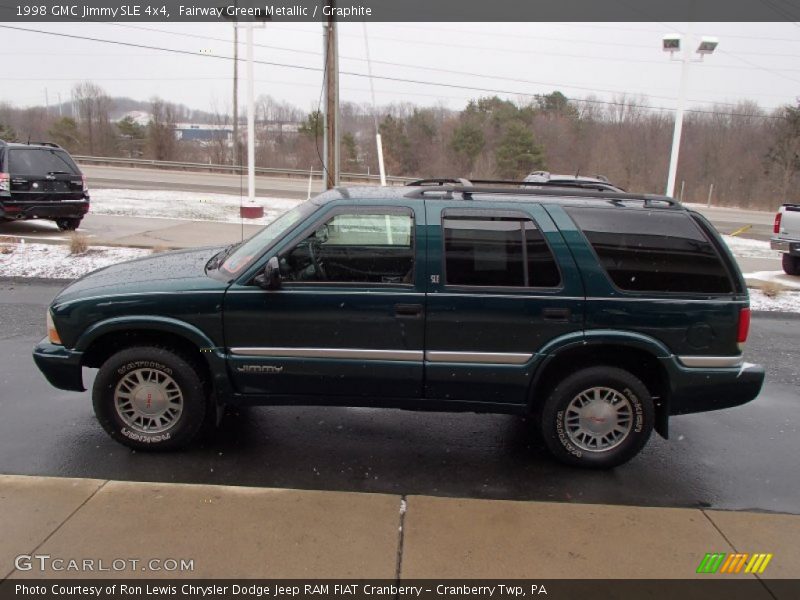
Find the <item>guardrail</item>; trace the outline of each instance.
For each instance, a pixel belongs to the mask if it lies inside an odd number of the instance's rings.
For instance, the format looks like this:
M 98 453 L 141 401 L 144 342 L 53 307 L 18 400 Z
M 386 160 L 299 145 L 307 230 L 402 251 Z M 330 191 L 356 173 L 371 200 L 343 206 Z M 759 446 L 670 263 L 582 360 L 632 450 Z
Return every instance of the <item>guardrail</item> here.
M 126 166 L 141 168 L 184 170 L 239 174 L 247 174 L 246 166 L 167 161 L 131 158 L 79 156 L 73 155 L 73 159 L 82 164 Z M 255 174 L 277 177 L 297 178 L 308 179 L 310 170 L 256 167 Z M 379 175 L 362 173 L 340 173 L 340 179 L 344 181 L 355 182 L 376 183 L 380 181 Z M 403 185 L 417 178 L 387 176 L 386 180 L 388 185 Z M 314 179 L 321 179 L 322 171 L 313 171 Z

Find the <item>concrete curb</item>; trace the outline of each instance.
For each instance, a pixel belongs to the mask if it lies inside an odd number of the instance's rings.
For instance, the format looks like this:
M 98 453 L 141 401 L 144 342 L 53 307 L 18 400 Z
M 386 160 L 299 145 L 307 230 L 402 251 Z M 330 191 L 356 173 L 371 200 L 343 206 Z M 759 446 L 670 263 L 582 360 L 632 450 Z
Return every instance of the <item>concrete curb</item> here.
M 800 557 L 794 550 L 800 531 L 800 515 L 772 514 L 697 509 L 475 499 L 327 491 L 0 475 L 0 578 L 162 577 L 219 578 L 463 578 L 674 579 L 709 578 L 695 571 L 707 552 L 774 554 L 768 570 L 759 577 L 767 588 L 771 578 L 792 578 L 800 571 Z M 184 559 L 193 561 L 193 568 L 182 572 L 142 571 L 141 566 L 93 573 L 15 568 L 18 555 L 37 555 L 80 560 L 89 558 L 109 564 L 116 559 Z M 741 573 L 729 577 L 754 580 L 756 575 Z

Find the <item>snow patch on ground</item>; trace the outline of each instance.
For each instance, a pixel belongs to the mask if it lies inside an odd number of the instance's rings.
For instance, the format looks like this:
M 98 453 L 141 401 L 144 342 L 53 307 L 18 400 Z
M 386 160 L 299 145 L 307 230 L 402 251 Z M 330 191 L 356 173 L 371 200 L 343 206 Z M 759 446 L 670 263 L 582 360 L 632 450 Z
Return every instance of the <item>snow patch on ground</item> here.
M 198 192 L 116 189 L 98 189 L 91 192 L 91 212 L 96 214 L 133 216 L 150 218 L 154 217 L 191 220 L 199 220 L 240 223 L 239 213 L 240 203 L 246 203 L 246 198 L 242 200 L 239 196 Z M 256 203 L 264 207 L 264 217 L 259 219 L 245 219 L 245 223 L 260 224 L 267 224 L 283 213 L 300 203 L 300 200 L 274 197 L 256 197 Z
M 777 252 L 770 249 L 770 243 L 766 241 L 756 240 L 735 236 L 723 235 L 722 238 L 736 257 L 747 258 L 769 258 L 776 259 L 781 258 Z
M 71 255 L 68 245 L 16 243 L 0 243 L 0 275 L 7 277 L 34 277 L 64 279 L 75 279 L 99 268 L 153 254 L 150 250 L 120 247 L 90 247 L 86 253 Z
M 791 312 L 800 313 L 800 292 L 782 292 L 775 297 L 767 297 L 761 290 L 755 289 L 749 289 L 751 309 L 755 311 Z

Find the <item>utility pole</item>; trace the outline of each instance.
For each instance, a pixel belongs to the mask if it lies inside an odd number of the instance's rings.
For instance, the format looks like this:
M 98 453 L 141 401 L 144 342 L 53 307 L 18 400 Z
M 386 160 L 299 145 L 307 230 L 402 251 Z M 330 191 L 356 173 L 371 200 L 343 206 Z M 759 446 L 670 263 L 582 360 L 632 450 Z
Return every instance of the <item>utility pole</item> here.
M 241 163 L 239 154 L 238 113 L 238 27 L 235 21 L 233 25 L 234 33 L 234 51 L 233 80 L 233 164 L 240 167 Z
M 332 14 L 324 25 L 325 65 L 325 80 L 326 100 L 325 104 L 324 157 L 326 176 L 326 188 L 330 189 L 339 185 L 340 176 L 339 145 L 339 129 L 338 125 L 339 105 L 338 60 L 338 44 L 336 22 Z M 335 5 L 335 1 L 331 0 L 330 5 L 332 9 Z
M 248 159 L 248 200 L 251 204 L 255 202 L 255 181 L 254 177 L 255 141 L 255 111 L 254 88 L 253 55 L 253 24 L 250 20 L 246 25 L 247 63 L 247 122 L 248 132 L 247 136 L 248 150 L 247 161 Z

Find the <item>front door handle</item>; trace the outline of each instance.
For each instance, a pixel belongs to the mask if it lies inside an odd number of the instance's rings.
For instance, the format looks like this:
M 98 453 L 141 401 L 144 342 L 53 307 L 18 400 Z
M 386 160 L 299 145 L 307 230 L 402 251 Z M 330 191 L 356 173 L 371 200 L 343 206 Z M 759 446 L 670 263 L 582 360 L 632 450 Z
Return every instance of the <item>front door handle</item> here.
M 423 308 L 421 304 L 395 304 L 395 316 L 403 318 L 416 318 L 421 316 Z
M 571 312 L 569 308 L 544 308 L 542 311 L 542 316 L 544 320 L 560 322 L 567 322 L 571 316 Z

